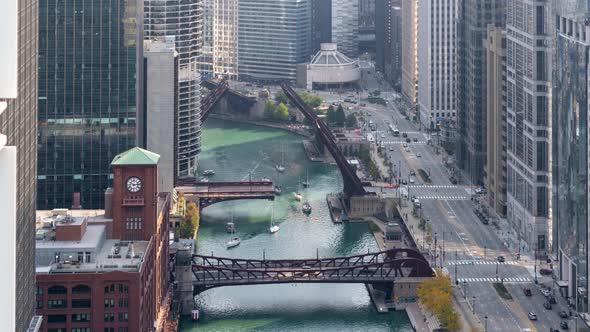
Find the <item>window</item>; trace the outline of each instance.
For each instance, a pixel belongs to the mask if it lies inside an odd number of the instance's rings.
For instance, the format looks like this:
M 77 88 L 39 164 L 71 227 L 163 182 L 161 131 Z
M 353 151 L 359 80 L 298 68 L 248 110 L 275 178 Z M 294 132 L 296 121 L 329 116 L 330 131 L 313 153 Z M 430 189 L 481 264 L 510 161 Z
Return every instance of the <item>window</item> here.
M 47 318 L 47 322 L 50 323 L 65 323 L 66 321 L 66 315 L 48 315 Z
M 67 289 L 63 286 L 53 286 L 48 289 L 48 294 L 52 295 L 63 294 L 67 294 Z
M 118 306 L 121 308 L 127 308 L 128 306 L 128 299 L 126 298 L 120 298 L 118 301 Z
M 36 289 L 36 295 L 43 295 L 43 288 L 37 286 Z
M 78 285 L 72 288 L 72 293 L 75 294 L 86 294 L 91 292 L 91 288 L 89 286 L 85 285 Z
M 104 290 L 105 294 L 107 294 L 114 293 L 115 291 L 115 286 L 114 284 L 110 284 L 110 285 L 105 286 Z
M 115 306 L 115 300 L 113 299 L 105 299 L 104 302 L 104 307 L 107 308 L 114 308 Z
M 127 294 L 128 292 L 128 285 L 120 284 L 118 284 L 119 293 L 122 293 Z
M 73 299 L 72 302 L 72 308 L 90 308 L 91 306 L 91 300 L 89 299 Z
M 115 316 L 115 314 L 113 313 L 104 313 L 104 322 L 114 322 Z
M 62 299 L 57 299 L 59 300 L 48 300 L 48 307 L 49 309 L 66 308 L 66 300 Z
M 73 328 L 72 327 L 71 332 L 90 332 L 90 328 Z
M 71 316 L 72 322 L 90 322 L 91 320 L 91 314 L 86 313 L 84 314 L 74 314 Z
M 119 327 L 118 330 L 118 332 L 128 332 L 128 327 Z
M 127 322 L 128 320 L 128 313 L 126 312 L 122 312 L 124 313 L 119 313 L 118 316 L 118 321 L 121 322 Z
M 104 330 L 104 332 L 115 332 L 115 329 L 112 327 L 105 327 Z
M 36 309 L 42 309 L 43 307 L 43 301 L 36 301 Z
M 56 328 L 58 329 L 53 328 L 55 329 L 49 329 L 46 331 L 51 332 L 66 332 L 66 330 L 61 328 Z

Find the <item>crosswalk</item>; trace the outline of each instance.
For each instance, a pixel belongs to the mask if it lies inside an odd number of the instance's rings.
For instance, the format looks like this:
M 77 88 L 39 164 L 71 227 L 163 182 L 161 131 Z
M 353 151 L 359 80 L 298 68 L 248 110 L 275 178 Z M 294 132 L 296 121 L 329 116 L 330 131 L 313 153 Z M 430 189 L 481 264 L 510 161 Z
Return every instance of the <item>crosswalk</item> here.
M 396 140 L 392 141 L 381 141 L 380 143 L 387 145 L 392 145 L 392 144 L 396 145 L 401 144 L 416 145 L 424 145 L 428 142 L 425 141 L 421 141 L 415 142 L 412 140 L 411 142 L 407 142 L 404 140 Z
M 406 187 L 413 188 L 419 188 L 432 189 L 430 188 L 437 189 L 445 189 L 452 188 L 454 189 L 459 188 L 463 188 L 456 185 L 409 185 Z
M 459 278 L 457 279 L 459 283 L 463 283 L 466 282 L 470 283 L 477 282 L 502 282 L 502 278 L 500 276 L 499 278 L 493 277 L 485 277 L 483 278 Z M 506 283 L 530 283 L 533 281 L 531 278 L 523 277 L 510 277 L 506 278 L 503 278 L 503 282 Z
M 451 265 L 493 265 L 497 264 L 502 265 L 518 265 L 519 261 L 511 261 L 499 262 L 495 261 L 475 260 L 460 260 L 458 261 L 449 261 L 448 264 Z
M 467 200 L 471 199 L 469 197 L 461 196 L 417 196 L 415 197 L 421 200 Z

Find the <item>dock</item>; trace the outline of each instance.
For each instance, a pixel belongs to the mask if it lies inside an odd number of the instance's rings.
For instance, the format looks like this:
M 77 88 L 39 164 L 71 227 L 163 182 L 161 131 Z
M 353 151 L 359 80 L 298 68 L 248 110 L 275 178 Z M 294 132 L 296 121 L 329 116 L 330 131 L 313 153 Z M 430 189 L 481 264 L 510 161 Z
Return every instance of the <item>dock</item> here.
M 324 159 L 314 143 L 312 141 L 308 140 L 303 140 L 303 146 L 307 156 L 310 161 L 317 162 L 322 162 L 325 160 Z
M 329 209 L 330 215 L 332 222 L 337 224 L 341 223 L 347 219 L 346 214 L 342 206 L 342 203 L 338 196 L 333 194 L 328 194 L 326 197 L 326 201 Z

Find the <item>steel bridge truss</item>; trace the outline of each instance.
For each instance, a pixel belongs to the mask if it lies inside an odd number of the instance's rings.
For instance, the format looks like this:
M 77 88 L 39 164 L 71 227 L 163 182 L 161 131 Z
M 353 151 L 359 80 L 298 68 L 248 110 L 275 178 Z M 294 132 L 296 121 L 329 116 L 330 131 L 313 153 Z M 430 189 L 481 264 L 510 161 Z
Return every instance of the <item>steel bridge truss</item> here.
M 344 187 L 343 191 L 348 197 L 358 195 L 366 195 L 367 193 L 364 188 L 361 181 L 356 174 L 356 171 L 351 167 L 343 153 L 338 147 L 332 132 L 324 122 L 318 118 L 314 111 L 308 106 L 288 84 L 282 82 L 281 86 L 286 95 L 291 101 L 303 114 L 312 124 L 316 132 L 319 136 L 322 142 L 328 149 L 331 154 L 334 158 L 343 176 Z
M 192 265 L 194 292 L 199 293 L 213 287 L 255 284 L 296 283 L 368 283 L 372 284 L 389 283 L 400 277 L 433 277 L 433 272 L 428 263 L 420 253 L 411 249 L 393 249 L 386 251 L 345 257 L 285 260 L 274 260 L 238 259 L 201 255 L 193 255 L 193 265 Z
M 201 106 L 201 122 L 204 122 L 211 112 L 214 107 L 221 99 L 228 89 L 228 82 L 224 77 L 219 83 L 206 97 L 202 99 Z

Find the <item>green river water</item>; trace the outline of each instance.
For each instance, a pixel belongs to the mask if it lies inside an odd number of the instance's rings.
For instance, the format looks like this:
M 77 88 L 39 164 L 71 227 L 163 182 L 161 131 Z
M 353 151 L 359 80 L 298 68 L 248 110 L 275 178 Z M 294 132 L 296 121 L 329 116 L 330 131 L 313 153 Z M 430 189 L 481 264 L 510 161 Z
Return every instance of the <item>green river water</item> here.
M 203 151 L 200 157 L 200 170 L 213 169 L 217 172 L 210 180 L 217 181 L 269 178 L 283 185 L 283 194 L 274 201 L 275 220 L 280 226 L 280 232 L 273 234 L 269 233 L 272 201 L 236 201 L 215 204 L 203 210 L 197 246 L 200 253 L 229 257 L 262 258 L 264 251 L 267 258 L 302 258 L 320 256 L 327 257 L 379 250 L 366 224 L 332 224 L 325 199 L 327 193 L 341 191 L 342 181 L 337 167 L 308 161 L 302 146 L 300 137 L 281 130 L 209 119 L 203 131 Z M 202 315 L 199 322 L 182 321 L 181 331 L 323 331 L 413 331 L 405 312 L 378 314 L 371 303 L 364 284 L 275 284 L 215 288 L 201 294 L 195 298 Z M 240 246 L 229 250 L 224 247 L 230 236 L 225 230 L 225 223 L 231 220 L 232 214 L 241 242 Z M 313 206 L 311 216 L 305 216 L 301 211 L 301 203 L 294 200 L 294 190 L 300 190 Z M 274 168 L 281 160 L 283 150 L 287 170 L 279 177 Z M 306 178 L 307 172 L 311 187 L 305 192 L 298 184 Z

